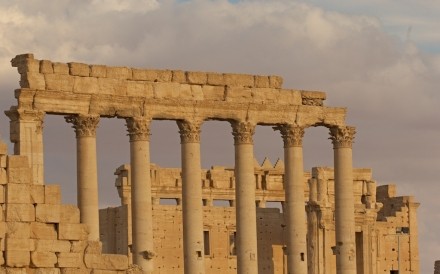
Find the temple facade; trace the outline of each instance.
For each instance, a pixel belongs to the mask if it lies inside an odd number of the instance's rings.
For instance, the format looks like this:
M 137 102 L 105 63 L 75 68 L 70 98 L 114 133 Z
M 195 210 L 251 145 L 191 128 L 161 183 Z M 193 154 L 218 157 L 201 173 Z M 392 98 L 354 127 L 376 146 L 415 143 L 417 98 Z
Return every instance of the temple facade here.
M 378 185 L 373 179 L 371 169 L 353 169 L 353 193 L 355 204 L 356 270 L 358 274 L 401 273 L 418 273 L 419 266 L 418 255 L 418 239 L 416 211 L 419 204 L 410 196 L 396 197 L 396 185 Z M 202 186 L 204 250 L 202 255 L 206 262 L 206 273 L 237 273 L 235 197 L 235 180 L 233 168 L 215 166 L 208 170 L 202 170 Z M 254 182 L 256 194 L 258 247 L 258 274 L 287 274 L 286 241 L 287 234 L 286 227 L 284 184 L 284 163 L 279 159 L 274 166 L 266 158 L 260 166 L 255 160 L 254 169 Z M 308 274 L 336 274 L 336 260 L 334 248 L 336 244 L 335 233 L 334 169 L 326 167 L 318 167 L 304 173 L 304 193 L 306 217 L 303 222 L 307 227 L 307 254 L 303 254 L 304 258 L 308 258 Z M 173 168 L 164 168 L 151 164 L 151 174 L 153 205 L 153 233 L 156 261 L 156 273 L 184 273 L 183 263 L 182 188 L 181 169 Z M 131 255 L 130 248 L 132 243 L 130 214 L 131 204 L 131 171 L 129 165 L 122 165 L 116 171 L 116 186 L 121 199 L 121 207 L 100 209 L 100 233 L 104 252 Z

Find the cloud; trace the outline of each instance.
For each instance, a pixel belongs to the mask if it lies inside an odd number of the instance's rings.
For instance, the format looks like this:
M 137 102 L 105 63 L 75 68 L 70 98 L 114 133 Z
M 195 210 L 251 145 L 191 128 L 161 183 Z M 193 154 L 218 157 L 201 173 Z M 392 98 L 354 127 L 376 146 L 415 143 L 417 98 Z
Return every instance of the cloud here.
M 287 1 L 242 1 L 231 3 L 225 0 L 205 1 L 117 1 L 57 1 L 48 6 L 45 1 L 0 1 L 0 108 L 3 110 L 14 104 L 13 89 L 18 87 L 18 73 L 8 62 L 18 53 L 33 52 L 38 59 L 43 59 L 141 67 L 236 72 L 263 74 L 278 74 L 284 77 L 284 87 L 326 91 L 328 95 L 327 105 L 348 107 L 348 122 L 357 127 L 354 155 L 356 167 L 372 167 L 375 177 L 380 183 L 397 182 L 402 194 L 417 194 L 416 198 L 421 202 L 420 226 L 424 232 L 420 236 L 423 273 L 432 272 L 432 261 L 440 249 L 429 243 L 438 239 L 432 237 L 440 227 L 431 221 L 430 214 L 434 214 L 440 189 L 434 188 L 440 157 L 440 130 L 437 121 L 440 116 L 438 88 L 440 84 L 440 58 L 437 32 L 439 8 L 433 1 L 407 1 L 402 2 L 360 1 L 352 4 L 342 1 L 323 2 Z M 75 179 L 73 130 L 58 117 L 48 119 L 46 141 L 47 167 L 51 182 L 63 182 L 64 199 L 73 202 Z M 100 130 L 100 176 L 104 190 L 100 200 L 103 206 L 114 203 L 117 198 L 113 188 L 113 171 L 122 161 L 127 161 L 127 142 L 123 122 L 102 122 Z M 230 147 L 231 138 L 229 125 L 206 124 L 206 146 L 202 151 L 205 166 L 231 163 L 233 157 L 228 157 L 226 147 Z M 162 126 L 155 125 L 153 136 L 169 136 L 154 139 L 153 158 L 163 165 L 178 165 L 180 160 L 176 125 L 171 122 Z M 309 129 L 306 134 L 305 157 L 307 166 L 331 164 L 332 152 L 325 130 Z M 280 136 L 265 129 L 257 131 L 257 142 L 261 148 L 256 147 L 258 158 L 268 153 L 273 158 L 281 157 Z M 5 140 L 8 120 L 0 117 L 0 130 Z M 411 35 L 406 35 L 408 27 L 412 27 Z M 116 149 L 108 150 L 109 145 Z

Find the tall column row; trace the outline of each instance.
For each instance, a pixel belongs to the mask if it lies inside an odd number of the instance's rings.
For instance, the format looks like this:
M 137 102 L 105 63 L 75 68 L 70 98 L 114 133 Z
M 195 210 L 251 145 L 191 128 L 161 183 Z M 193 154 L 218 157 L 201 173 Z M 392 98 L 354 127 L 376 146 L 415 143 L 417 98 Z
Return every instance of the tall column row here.
M 235 152 L 235 171 L 236 187 L 235 191 L 236 226 L 237 274 L 251 274 L 258 273 L 257 231 L 253 139 L 256 125 L 249 122 L 231 121 Z M 126 118 L 128 134 L 130 139 L 131 181 L 132 187 L 132 216 L 133 262 L 143 268 L 144 273 L 152 273 L 154 269 L 153 261 L 154 255 L 149 140 L 151 119 L 144 117 Z M 183 222 L 184 273 L 197 274 L 205 274 L 204 251 L 202 187 L 200 149 L 200 128 L 203 121 L 189 121 L 177 120 L 181 141 Z M 307 243 L 306 239 L 307 229 L 305 216 L 304 173 L 302 141 L 304 134 L 304 127 L 286 124 L 273 127 L 280 131 L 284 144 L 285 173 L 284 177 L 285 195 L 287 274 L 307 274 Z M 356 129 L 347 126 L 330 128 L 330 134 L 334 149 L 335 183 L 335 215 L 336 245 L 333 250 L 336 256 L 338 274 L 356 274 L 356 256 L 352 165 L 352 144 Z M 78 204 L 81 214 L 81 222 L 87 224 L 90 230 L 89 240 L 99 240 L 98 182 L 97 177 L 96 146 L 96 130 L 100 117 L 96 115 L 74 115 L 66 117 L 66 121 L 73 124 L 77 140 L 77 158 Z

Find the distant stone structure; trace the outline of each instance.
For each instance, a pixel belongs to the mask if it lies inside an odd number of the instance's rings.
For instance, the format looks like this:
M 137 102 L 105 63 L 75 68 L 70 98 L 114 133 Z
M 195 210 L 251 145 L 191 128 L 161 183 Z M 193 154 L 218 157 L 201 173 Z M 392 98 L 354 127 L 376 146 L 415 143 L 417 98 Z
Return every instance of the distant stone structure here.
M 257 226 L 261 224 L 256 203 L 260 188 L 255 187 L 255 178 L 253 135 L 257 125 L 271 126 L 280 133 L 284 143 L 284 175 L 278 180 L 280 200 L 284 202 L 283 222 L 284 228 L 282 248 L 285 255 L 286 274 L 306 274 L 310 265 L 323 267 L 328 271 L 336 269 L 338 274 L 356 274 L 363 260 L 371 258 L 356 248 L 361 242 L 364 247 L 375 228 L 358 228 L 358 210 L 365 211 L 371 220 L 378 209 L 373 193 L 375 188 L 367 183 L 365 194 L 360 205 L 355 199 L 352 148 L 355 129 L 345 124 L 346 108 L 325 107 L 325 92 L 283 89 L 281 77 L 205 72 L 186 72 L 178 70 L 154 70 L 75 63 L 61 63 L 35 59 L 31 53 L 15 56 L 11 62 L 21 75 L 20 86 L 15 92 L 18 103 L 5 113 L 10 119 L 10 138 L 14 145 L 14 156 L 4 156 L 3 177 L 7 197 L 24 193 L 24 199 L 15 204 L 26 204 L 17 209 L 12 199 L 5 202 L 6 213 L 4 254 L 6 271 L 47 271 L 40 268 L 46 267 L 55 273 L 113 273 L 138 271 L 138 266 L 143 273 L 176 273 L 171 270 L 159 270 L 164 259 L 157 256 L 162 247 L 156 243 L 158 232 L 154 230 L 156 209 L 150 169 L 149 141 L 151 120 L 175 120 L 180 131 L 182 168 L 181 173 L 181 228 L 165 236 L 183 240 L 181 246 L 184 272 L 189 274 L 208 273 L 211 262 L 205 255 L 205 221 L 204 192 L 200 159 L 200 126 L 206 120 L 218 120 L 230 123 L 235 144 L 235 164 L 233 182 L 227 195 L 233 195 L 233 208 L 229 209 L 235 221 L 235 237 L 236 272 L 240 274 L 261 272 L 267 257 L 274 257 L 269 248 L 261 248 Z M 101 255 L 99 248 L 100 235 L 96 146 L 96 129 L 101 118 L 117 118 L 126 120 L 130 144 L 130 165 L 131 209 L 124 220 L 131 220 L 131 255 Z M 33 189 L 44 187 L 43 123 L 45 115 L 62 115 L 75 131 L 77 142 L 77 172 L 79 220 L 75 219 L 65 226 L 61 220 L 38 217 L 39 203 L 53 205 L 55 210 L 40 214 L 58 214 L 59 200 L 53 201 L 50 194 L 38 202 L 27 198 L 27 193 L 12 186 L 21 184 Z M 307 127 L 327 126 L 333 144 L 335 168 L 331 173 L 333 194 L 320 201 L 325 192 L 320 192 L 319 171 L 317 177 L 316 199 L 309 202 L 307 215 L 303 163 L 302 138 Z M 42 239 L 32 234 L 21 234 L 15 237 L 24 241 L 13 245 L 14 240 L 8 240 L 15 231 L 9 224 L 18 220 L 27 227 L 49 224 L 56 231 L 50 236 L 63 241 L 63 229 L 87 229 L 87 233 L 75 232 L 78 237 L 70 240 L 70 252 L 79 253 L 79 261 L 63 267 L 57 249 L 41 255 L 30 239 Z M 408 199 L 392 206 L 383 218 L 393 218 L 391 213 L 400 213 L 402 206 L 413 202 Z M 417 247 L 413 243 L 411 251 L 410 271 L 418 272 Z M 73 247 L 73 241 L 82 241 L 81 246 L 93 245 L 97 248 L 78 250 Z M 317 253 L 310 252 L 308 236 L 319 245 Z M 386 236 L 394 243 L 405 239 L 400 236 Z M 387 244 L 374 249 L 388 255 Z M 400 268 L 409 261 L 398 255 Z M 39 255 L 52 259 L 39 264 Z M 124 249 L 123 244 L 106 242 L 106 250 L 109 243 Z M 317 216 L 306 224 L 306 216 Z M 321 218 L 322 212 L 335 215 Z M 310 229 L 316 232 L 316 237 L 310 237 Z M 395 235 L 391 228 L 385 235 Z M 128 261 L 132 262 L 137 267 L 128 267 Z M 316 218 L 318 226 L 310 227 Z M 411 233 L 418 230 L 410 224 Z M 334 250 L 330 258 L 327 250 Z M 325 242 L 319 237 L 325 233 Z M 409 212 L 416 214 L 412 207 Z M 19 164 L 14 163 L 15 156 Z
M 357 274 L 396 273 L 400 268 L 400 273 L 418 273 L 419 266 L 418 255 L 418 235 L 416 213 L 418 205 L 411 196 L 396 197 L 395 185 L 378 185 L 373 181 L 371 169 L 353 169 L 353 193 L 355 204 L 355 211 Z M 204 228 L 204 254 L 206 266 L 206 273 L 237 273 L 235 203 L 235 184 L 234 169 L 215 166 L 210 169 L 202 171 L 202 188 Z M 254 168 L 256 192 L 259 274 L 288 273 L 285 250 L 286 238 L 285 201 L 283 180 L 285 164 L 280 160 L 273 166 L 267 158 L 261 166 L 255 162 Z M 153 199 L 154 241 L 157 273 L 183 273 L 182 226 L 182 189 L 181 170 L 176 168 L 162 168 L 152 164 L 151 171 L 152 195 Z M 332 168 L 313 168 L 311 172 L 304 172 L 304 183 L 308 229 L 307 237 L 308 245 L 307 254 L 309 274 L 336 274 L 336 261 L 332 251 L 335 241 L 334 172 Z M 121 207 L 100 209 L 100 232 L 104 252 L 130 255 L 131 231 L 130 209 L 131 205 L 131 171 L 129 165 L 123 165 L 116 170 L 116 186 L 121 199 Z
M 440 274 L 440 261 L 436 261 L 435 263 L 434 274 Z

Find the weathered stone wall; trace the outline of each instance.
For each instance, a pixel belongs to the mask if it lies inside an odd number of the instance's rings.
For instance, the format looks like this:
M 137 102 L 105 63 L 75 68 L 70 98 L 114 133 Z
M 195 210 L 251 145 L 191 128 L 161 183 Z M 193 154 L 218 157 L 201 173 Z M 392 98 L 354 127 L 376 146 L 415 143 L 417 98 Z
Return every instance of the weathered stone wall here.
M 38 185 L 32 184 L 31 171 L 26 156 L 7 155 L 7 146 L 0 141 L 0 202 L 2 209 L 0 216 L 0 239 L 1 243 L 0 262 L 0 273 L 93 273 L 102 273 L 115 274 L 131 272 L 136 273 L 136 268 L 129 269 L 129 259 L 126 255 L 102 254 L 101 249 L 101 242 L 87 241 L 88 231 L 86 224 L 80 224 L 80 212 L 76 206 L 61 204 L 61 199 L 59 185 Z
M 401 269 L 401 273 L 418 273 L 417 231 L 415 210 L 418 205 L 412 197 L 395 197 L 395 185 L 378 186 L 373 180 L 371 169 L 354 169 L 354 191 L 358 274 L 372 274 L 387 273 L 391 270 Z M 234 189 L 234 169 L 215 166 L 210 169 L 202 171 L 202 180 L 204 205 L 204 225 L 210 236 L 210 254 L 205 256 L 207 273 L 236 273 L 236 257 L 229 254 L 231 248 L 229 238 L 235 228 Z M 162 168 L 152 164 L 151 169 L 153 197 L 155 204 L 153 209 L 155 258 L 156 273 L 183 273 L 181 186 L 180 168 Z M 260 273 L 282 273 L 285 263 L 283 248 L 285 244 L 284 217 L 277 208 L 263 208 L 267 206 L 282 206 L 284 199 L 283 177 L 284 165 L 282 161 L 278 161 L 274 166 L 266 159 L 262 165 L 255 164 L 256 191 L 258 236 L 258 257 Z M 331 248 L 335 246 L 334 199 L 334 176 L 332 168 L 315 168 L 305 174 L 305 198 L 309 201 L 307 207 L 308 235 L 309 251 L 308 249 L 309 274 L 336 274 L 336 261 Z M 116 184 L 124 207 L 100 210 L 101 219 L 106 219 L 101 225 L 101 234 L 105 244 L 114 231 L 112 227 L 125 225 L 124 232 L 118 231 L 118 237 L 130 238 L 130 222 L 122 219 L 127 213 L 117 213 L 130 207 L 130 165 L 124 165 L 116 170 Z M 119 247 L 113 247 L 105 251 L 116 254 Z M 111 220 L 115 223 L 110 228 L 102 224 Z M 172 201 L 176 204 L 164 205 Z M 120 214 L 115 219 L 114 214 Z
M 440 274 L 440 261 L 436 261 L 435 263 L 434 270 L 434 274 Z

